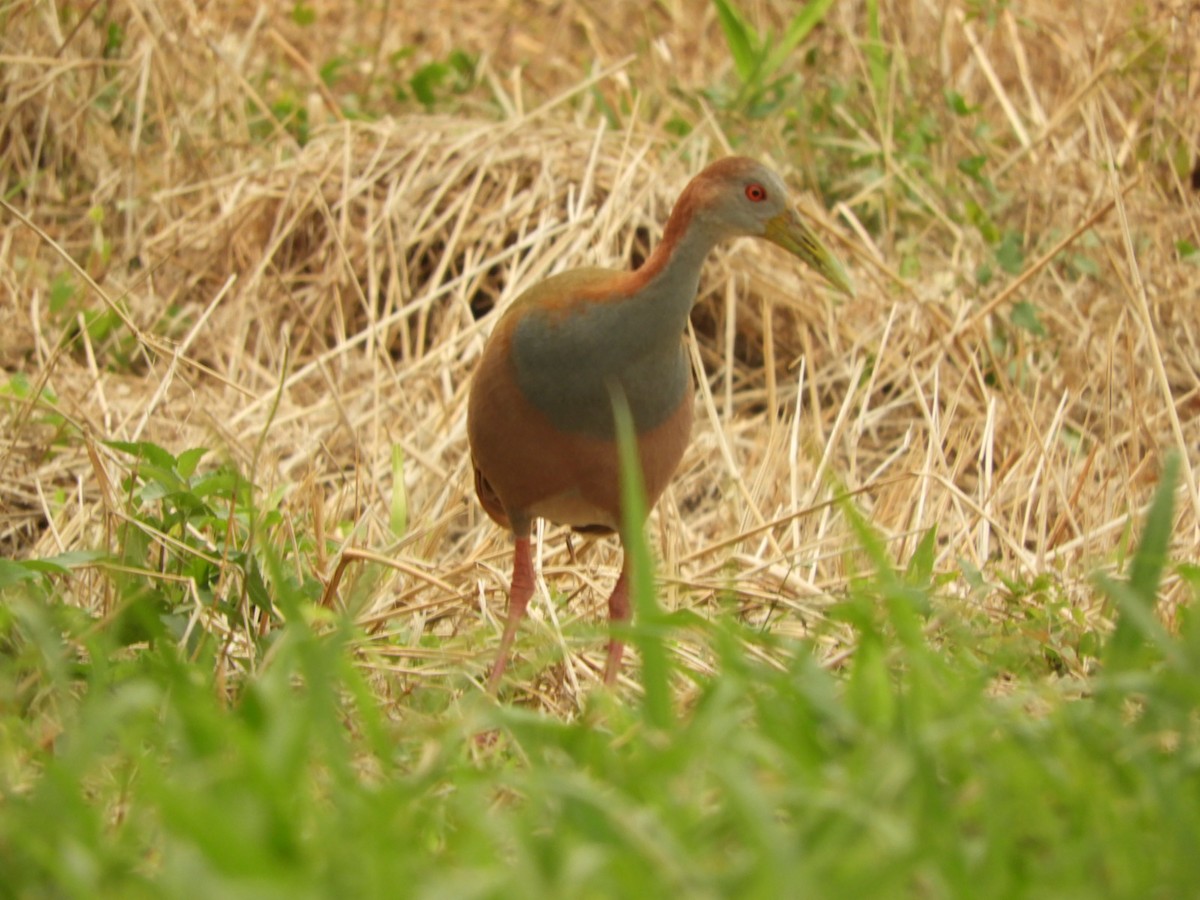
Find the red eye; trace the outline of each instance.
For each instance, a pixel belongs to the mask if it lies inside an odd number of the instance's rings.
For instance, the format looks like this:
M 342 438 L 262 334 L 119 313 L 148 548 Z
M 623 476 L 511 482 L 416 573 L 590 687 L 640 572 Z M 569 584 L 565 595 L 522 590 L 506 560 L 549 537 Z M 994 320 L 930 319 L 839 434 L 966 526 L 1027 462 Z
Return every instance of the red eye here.
M 756 203 L 766 200 L 767 196 L 767 191 L 760 183 L 751 183 L 745 187 L 745 194 L 748 199 Z

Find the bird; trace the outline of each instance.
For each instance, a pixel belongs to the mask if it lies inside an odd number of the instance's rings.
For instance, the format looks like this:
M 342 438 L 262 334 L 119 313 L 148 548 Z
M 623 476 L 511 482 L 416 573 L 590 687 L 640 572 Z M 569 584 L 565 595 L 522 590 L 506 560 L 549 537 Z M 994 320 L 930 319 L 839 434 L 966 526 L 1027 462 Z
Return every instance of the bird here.
M 613 392 L 622 392 L 633 420 L 647 509 L 651 510 L 682 460 L 692 428 L 694 388 L 684 333 L 697 296 L 703 262 L 717 243 L 741 236 L 763 238 L 799 258 L 836 290 L 852 297 L 855 291 L 843 267 L 790 204 L 784 181 L 770 168 L 747 156 L 730 156 L 712 162 L 691 179 L 677 199 L 656 248 L 636 270 L 578 268 L 557 273 L 523 291 L 501 314 L 483 348 L 469 389 L 467 427 L 476 496 L 488 517 L 513 534 L 514 548 L 507 620 L 486 688 L 494 696 L 502 679 L 515 636 L 534 590 L 530 532 L 536 517 L 586 533 L 619 533 L 623 521 Z M 629 555 L 622 546 L 623 564 L 608 600 L 610 625 L 626 624 L 630 618 Z M 613 685 L 620 670 L 624 644 L 613 632 L 608 645 L 603 683 Z

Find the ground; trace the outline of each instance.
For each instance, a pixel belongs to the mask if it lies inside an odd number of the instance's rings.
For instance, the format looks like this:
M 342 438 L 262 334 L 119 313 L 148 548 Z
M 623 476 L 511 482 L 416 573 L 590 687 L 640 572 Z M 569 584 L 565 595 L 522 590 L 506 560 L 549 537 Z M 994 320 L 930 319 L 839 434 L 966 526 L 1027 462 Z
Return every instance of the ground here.
M 352 661 L 391 716 L 406 717 L 412 697 L 439 708 L 478 694 L 503 624 L 512 545 L 474 500 L 465 429 L 467 387 L 496 312 L 544 275 L 577 265 L 635 266 L 655 243 L 678 191 L 709 160 L 732 151 L 769 161 L 852 275 L 857 296 L 842 299 L 775 247 L 748 240 L 722 247 L 708 262 L 691 328 L 699 384 L 694 441 L 650 523 L 660 605 L 700 623 L 727 621 L 765 639 L 750 651 L 766 665 L 786 669 L 797 650 L 835 676 L 856 656 L 864 626 L 844 605 L 881 558 L 929 587 L 932 644 L 950 641 L 941 615 L 1029 645 L 988 679 L 989 696 L 1028 674 L 1085 688 L 1117 612 L 1104 578 L 1124 578 L 1168 460 L 1180 460 L 1164 541 L 1169 564 L 1150 590 L 1157 621 L 1171 634 L 1192 595 L 1200 524 L 1200 335 L 1194 310 L 1200 287 L 1200 22 L 1192 3 L 839 1 L 613 2 L 142 3 L 104 3 L 19 3 L 1 11 L 0 217 L 0 534 L 2 589 L 18 583 L 110 630 L 124 655 L 167 641 L 204 671 L 224 700 L 265 669 L 289 618 L 328 634 L 347 623 Z M 615 540 L 573 537 L 553 526 L 538 536 L 539 587 L 504 697 L 568 723 L 584 715 L 604 658 L 603 603 L 621 562 Z M 726 658 L 703 625 L 680 628 L 670 642 L 673 699 L 686 709 Z M 636 652 L 619 689 L 630 702 L 643 695 L 641 658 Z

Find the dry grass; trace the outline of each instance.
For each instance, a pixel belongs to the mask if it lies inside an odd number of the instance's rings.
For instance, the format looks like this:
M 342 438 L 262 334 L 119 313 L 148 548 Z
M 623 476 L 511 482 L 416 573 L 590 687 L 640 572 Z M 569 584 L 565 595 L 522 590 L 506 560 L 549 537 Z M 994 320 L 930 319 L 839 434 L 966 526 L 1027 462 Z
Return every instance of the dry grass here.
M 496 308 L 551 271 L 582 264 L 625 265 L 647 253 L 685 180 L 732 141 L 699 92 L 730 74 L 723 41 L 708 5 L 607 3 L 603 15 L 583 4 L 384 5 L 383 11 L 316 3 L 317 25 L 301 28 L 281 10 L 167 2 L 152 8 L 120 1 L 104 9 L 15 2 L 3 9 L 0 195 L 7 201 L 0 241 L 0 365 L 53 392 L 64 426 L 33 400 L 0 404 L 0 547 L 18 559 L 112 545 L 128 463 L 101 440 L 152 440 L 172 450 L 213 446 L 281 497 L 288 529 L 317 538 L 314 571 L 328 583 L 345 548 L 371 549 L 397 563 L 388 576 L 351 592 L 357 561 L 338 590 L 375 637 L 373 664 L 426 677 L 481 666 L 494 643 L 507 585 L 509 544 L 472 499 L 464 429 L 466 388 Z M 894 58 L 870 123 L 843 114 L 835 143 L 779 117 L 746 127 L 739 150 L 771 158 L 796 187 L 821 182 L 843 199 L 826 215 L 808 198 L 859 285 L 857 300 L 836 303 L 775 249 L 748 241 L 722 250 L 709 264 L 694 322 L 705 376 L 692 448 L 653 520 L 668 605 L 710 609 L 731 589 L 741 615 L 799 634 L 842 589 L 855 539 L 830 497 L 847 488 L 902 561 L 936 524 L 938 571 L 958 573 L 949 590 L 1005 616 L 1013 599 L 1003 582 L 1044 583 L 1086 616 L 1099 616 L 1090 573 L 1118 565 L 1168 450 L 1187 458 L 1175 534 L 1177 556 L 1191 556 L 1200 533 L 1198 266 L 1180 260 L 1177 240 L 1200 244 L 1200 206 L 1177 161 L 1199 146 L 1197 20 L 1186 4 L 1154 4 L 1136 32 L 1119 4 L 1081 0 L 1064 19 L 1055 4 L 1034 0 L 993 10 L 996 23 L 966 15 L 976 4 L 884 3 L 881 21 Z M 381 61 L 408 44 L 425 60 L 459 49 L 481 54 L 481 84 L 444 116 L 409 114 L 362 123 L 343 114 L 391 77 Z M 575 598 L 556 615 L 594 617 L 620 562 L 613 540 L 571 547 L 556 528 L 539 548 L 547 583 Z M 1022 273 L 977 281 L 992 252 L 961 209 L 973 188 L 956 163 L 982 153 L 1025 256 Z M 863 85 L 869 71 L 862 4 L 841 2 L 815 39 L 828 76 Z M 531 690 L 557 708 L 594 672 L 600 641 Z M 411 527 L 398 538 L 389 527 L 394 447 L 402 448 Z M 270 111 L 286 95 L 309 116 L 313 133 L 303 146 Z M 918 154 L 902 143 L 904 121 L 924 112 L 938 138 Z M 69 588 L 79 605 L 105 612 L 104 579 L 92 572 Z M 122 310 L 114 335 L 94 340 L 78 316 L 107 307 Z M 316 77 L 333 50 L 359 52 L 334 90 Z M 1032 304 L 1047 333 L 1039 338 L 1010 324 L 1013 302 Z M 51 309 L 52 284 L 64 273 L 79 287 L 73 302 Z M 437 650 L 415 649 L 423 631 L 468 635 Z M 747 4 L 756 22 L 781 24 L 783 4 Z M 1095 274 L 1073 278 L 1059 251 L 1087 255 Z M 981 111 L 960 121 L 945 108 L 947 88 Z M 993 589 L 969 592 L 963 566 L 979 568 Z M 683 142 L 666 131 L 679 113 L 697 125 Z M 121 51 L 104 56 L 110 22 L 122 31 Z M 618 128 L 603 127 L 602 105 L 626 111 Z M 1179 580 L 1167 578 L 1164 602 L 1185 598 Z M 704 668 L 703 652 L 684 646 L 686 664 Z M 831 660 L 845 646 L 826 637 Z

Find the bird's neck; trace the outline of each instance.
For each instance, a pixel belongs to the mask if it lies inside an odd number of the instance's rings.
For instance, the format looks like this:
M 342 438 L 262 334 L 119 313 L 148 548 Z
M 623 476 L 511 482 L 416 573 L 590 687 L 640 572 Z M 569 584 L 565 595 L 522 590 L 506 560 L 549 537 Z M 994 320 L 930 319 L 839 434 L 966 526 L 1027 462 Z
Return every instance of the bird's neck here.
M 643 328 L 645 334 L 674 341 L 683 330 L 697 295 L 702 268 L 705 258 L 722 236 L 694 214 L 694 209 L 685 194 L 677 204 L 666 226 L 662 240 L 640 268 L 630 274 L 631 285 L 625 303 L 629 308 L 624 314 L 627 323 L 638 323 L 633 328 Z
M 688 306 L 694 298 L 702 265 L 706 257 L 720 237 L 693 215 L 689 209 L 677 207 L 667 224 L 662 240 L 636 274 L 640 276 L 650 285 L 664 284 L 674 288 L 692 287 Z
M 567 292 L 577 297 L 568 316 L 551 309 L 538 311 L 517 320 L 512 337 L 512 354 L 518 383 L 525 398 L 561 431 L 586 434 L 610 440 L 615 436 L 611 407 L 611 389 L 617 385 L 623 390 L 640 433 L 656 428 L 680 410 L 691 390 L 690 365 L 681 339 L 696 296 L 704 258 L 719 238 L 702 217 L 693 216 L 686 190 L 666 226 L 663 240 L 640 269 L 618 275 L 604 270 L 583 270 L 557 276 Z

